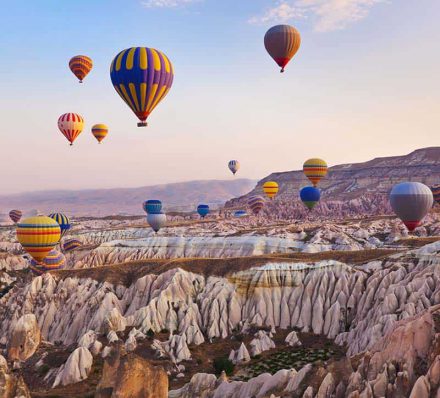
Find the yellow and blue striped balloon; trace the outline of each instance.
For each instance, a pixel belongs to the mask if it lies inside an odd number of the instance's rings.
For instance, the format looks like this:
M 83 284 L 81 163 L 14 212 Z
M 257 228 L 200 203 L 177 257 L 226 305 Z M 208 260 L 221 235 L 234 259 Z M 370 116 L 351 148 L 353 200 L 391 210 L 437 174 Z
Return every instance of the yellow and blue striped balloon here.
M 59 225 L 61 229 L 61 237 L 65 235 L 65 234 L 71 227 L 70 221 L 68 217 L 65 215 L 61 213 L 51 213 L 53 214 L 49 214 L 49 217 L 55 220 Z
M 65 252 L 69 252 L 76 249 L 77 248 L 82 246 L 82 242 L 80 240 L 73 238 L 72 239 L 68 239 L 64 241 L 63 245 L 63 249 Z
M 101 143 L 108 133 L 108 127 L 104 124 L 96 124 L 92 126 L 91 130 L 93 135 L 97 140 L 100 144 Z
M 54 249 L 49 252 L 49 254 L 40 263 L 32 259 L 29 267 L 35 274 L 40 275 L 44 273 L 44 272 L 61 269 L 64 267 L 66 259 L 64 255 L 60 252 Z
M 24 249 L 32 258 L 38 262 L 40 262 L 46 258 L 48 254 L 59 242 L 61 235 L 61 229 L 58 223 L 50 217 L 42 216 L 33 217 L 27 218 L 17 225 L 17 239 Z
M 110 69 L 110 75 L 114 88 L 120 96 L 127 104 L 136 115 L 140 121 L 138 127 L 147 125 L 146 121 L 148 117 L 154 109 L 167 94 L 172 86 L 174 75 L 173 66 L 167 56 L 160 51 L 152 48 L 142 47 L 133 47 L 121 51 L 113 60 Z

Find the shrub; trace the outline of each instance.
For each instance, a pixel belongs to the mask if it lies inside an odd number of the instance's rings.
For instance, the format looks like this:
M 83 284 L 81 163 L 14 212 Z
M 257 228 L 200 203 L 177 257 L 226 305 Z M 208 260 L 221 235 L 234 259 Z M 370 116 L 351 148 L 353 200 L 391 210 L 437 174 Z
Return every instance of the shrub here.
M 155 334 L 153 330 L 151 328 L 147 331 L 146 335 L 150 338 L 153 338 Z
M 234 370 L 234 365 L 231 360 L 230 360 L 226 357 L 219 357 L 214 359 L 213 364 L 216 374 L 220 374 L 222 371 L 226 371 L 225 372 L 228 376 L 232 374 Z

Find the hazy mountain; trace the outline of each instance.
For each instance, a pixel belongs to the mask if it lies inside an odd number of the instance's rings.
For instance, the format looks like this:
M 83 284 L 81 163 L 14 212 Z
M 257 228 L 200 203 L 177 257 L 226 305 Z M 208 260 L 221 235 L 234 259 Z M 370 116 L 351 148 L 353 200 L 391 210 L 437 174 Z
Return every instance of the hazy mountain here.
M 193 210 L 198 203 L 205 203 L 215 206 L 221 206 L 229 199 L 244 194 L 255 186 L 255 181 L 247 179 L 233 179 L 229 180 L 212 180 L 183 182 L 134 188 L 101 189 L 68 191 L 69 190 L 32 192 L 19 194 L 0 196 L 0 213 L 6 213 L 13 208 L 21 209 L 29 213 L 36 209 L 44 213 L 55 211 L 61 211 L 71 215 L 92 215 L 129 214 L 143 214 L 142 202 L 147 199 L 161 199 L 165 205 L 165 210 L 179 210 L 184 211 Z

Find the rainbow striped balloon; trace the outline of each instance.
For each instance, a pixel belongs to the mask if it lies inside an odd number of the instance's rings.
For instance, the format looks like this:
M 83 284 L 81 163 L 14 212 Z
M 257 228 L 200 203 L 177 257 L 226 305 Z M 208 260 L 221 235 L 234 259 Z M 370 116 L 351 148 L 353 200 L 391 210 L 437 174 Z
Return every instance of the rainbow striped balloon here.
M 93 128 L 91 129 L 92 133 L 99 143 L 105 138 L 108 133 L 108 127 L 104 124 L 97 124 L 91 127 Z
M 249 199 L 248 204 L 253 213 L 256 215 L 261 211 L 264 206 L 264 199 L 260 196 L 253 196 Z
M 137 127 L 147 126 L 146 120 L 154 109 L 167 94 L 172 86 L 174 74 L 173 65 L 165 54 L 158 50 L 152 48 L 142 47 L 133 47 L 124 50 L 117 54 L 111 64 L 110 73 L 112 84 L 119 95 L 135 114 L 140 121 Z
M 23 248 L 32 258 L 38 262 L 40 262 L 45 259 L 48 254 L 59 242 L 61 235 L 61 229 L 58 223 L 50 217 L 42 216 L 33 217 L 27 218 L 17 225 L 17 238 Z
M 71 228 L 71 226 L 69 218 L 65 215 L 61 213 L 51 213 L 53 214 L 49 214 L 49 217 L 55 220 L 59 225 L 61 229 L 61 237 L 63 237 L 67 231 Z
M 434 200 L 437 204 L 440 204 L 440 184 L 438 184 L 431 187 L 431 189 L 433 194 Z
M 19 210 L 12 210 L 9 212 L 9 216 L 14 223 L 16 223 L 20 220 L 22 216 L 22 212 Z
M 312 182 L 313 186 L 316 187 L 320 180 L 327 175 L 327 170 L 328 168 L 326 163 L 324 160 L 317 158 L 308 159 L 304 164 L 303 169 L 304 173 L 308 179 Z
M 73 239 L 68 239 L 64 241 L 63 245 L 63 249 L 65 252 L 69 252 L 74 250 L 79 247 L 82 246 L 82 242 L 80 240 L 72 238 Z
M 65 255 L 55 249 L 50 251 L 46 257 L 40 262 L 38 262 L 33 259 L 30 262 L 29 268 L 36 274 L 39 275 L 43 274 L 45 272 L 64 268 L 65 262 L 66 260 Z
M 271 199 L 273 199 L 276 195 L 278 193 L 279 187 L 277 182 L 273 181 L 268 181 L 263 184 L 263 190 L 266 195 Z
M 92 59 L 86 56 L 82 55 L 78 55 L 70 59 L 69 63 L 69 67 L 74 75 L 79 79 L 79 83 L 82 83 L 87 74 L 92 70 L 93 64 Z

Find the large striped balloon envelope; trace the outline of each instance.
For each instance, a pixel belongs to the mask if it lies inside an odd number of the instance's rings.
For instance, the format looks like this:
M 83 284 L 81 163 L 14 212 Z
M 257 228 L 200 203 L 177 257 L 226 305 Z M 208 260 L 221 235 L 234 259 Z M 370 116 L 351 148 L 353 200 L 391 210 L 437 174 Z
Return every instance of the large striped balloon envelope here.
M 326 163 L 324 160 L 317 158 L 308 159 L 304 164 L 303 169 L 304 173 L 306 176 L 312 183 L 315 187 L 321 179 L 327 175 L 327 170 L 328 168 Z
M 433 195 L 434 201 L 438 204 L 440 204 L 440 184 L 439 184 L 431 187 L 431 188 Z
M 93 135 L 97 140 L 100 144 L 101 143 L 108 133 L 108 127 L 104 124 L 95 124 L 92 128 L 91 130 Z
M 76 139 L 81 133 L 83 129 L 84 125 L 84 120 L 82 116 L 78 114 L 74 113 L 65 113 L 59 117 L 58 122 L 58 128 L 70 143 L 71 146 Z
M 143 203 L 143 207 L 144 211 L 148 214 L 160 214 L 162 209 L 162 203 L 160 200 L 156 200 L 152 199 L 150 200 L 148 200 Z
M 82 83 L 87 74 L 92 70 L 93 64 L 92 59 L 86 56 L 82 55 L 77 55 L 70 59 L 69 63 L 69 67 L 74 75 L 79 79 L 79 83 Z
M 34 259 L 30 260 L 30 265 L 29 267 L 35 274 L 40 275 L 48 271 L 56 270 L 64 268 L 65 262 L 66 260 L 64 254 L 54 249 L 50 251 L 46 257 L 40 262 L 35 261 Z
M 137 127 L 148 126 L 146 121 L 148 117 L 158 104 L 162 101 L 169 91 L 172 85 L 174 76 L 173 65 L 165 54 L 158 50 L 152 48 L 142 47 L 132 47 L 122 51 L 113 59 L 110 69 L 110 75 L 113 86 L 119 95 L 135 114 L 140 121 Z
M 266 195 L 271 199 L 273 199 L 276 195 L 278 193 L 279 187 L 276 181 L 268 181 L 263 184 L 263 190 Z
M 249 199 L 248 204 L 253 213 L 256 215 L 261 211 L 264 206 L 264 199 L 260 196 L 253 196 Z
M 32 258 L 38 262 L 41 262 L 58 243 L 61 236 L 61 229 L 58 223 L 50 217 L 44 216 L 29 217 L 17 225 L 17 239 L 24 249 Z
M 19 210 L 12 210 L 9 212 L 9 216 L 11 220 L 15 223 L 16 223 L 20 220 L 22 216 L 22 212 Z
M 65 252 L 69 252 L 74 250 L 79 247 L 82 246 L 82 242 L 80 240 L 73 238 L 72 239 L 68 239 L 63 242 L 63 249 Z
M 275 25 L 266 32 L 264 39 L 264 44 L 268 53 L 281 68 L 281 72 L 284 72 L 284 69 L 288 63 L 294 56 L 297 52 L 301 43 L 301 38 L 300 34 L 293 26 L 287 25 Z
M 51 213 L 53 214 L 49 214 L 49 217 L 55 220 L 59 225 L 61 229 L 61 236 L 64 236 L 67 231 L 71 228 L 71 226 L 69 218 L 65 215 L 61 213 Z

